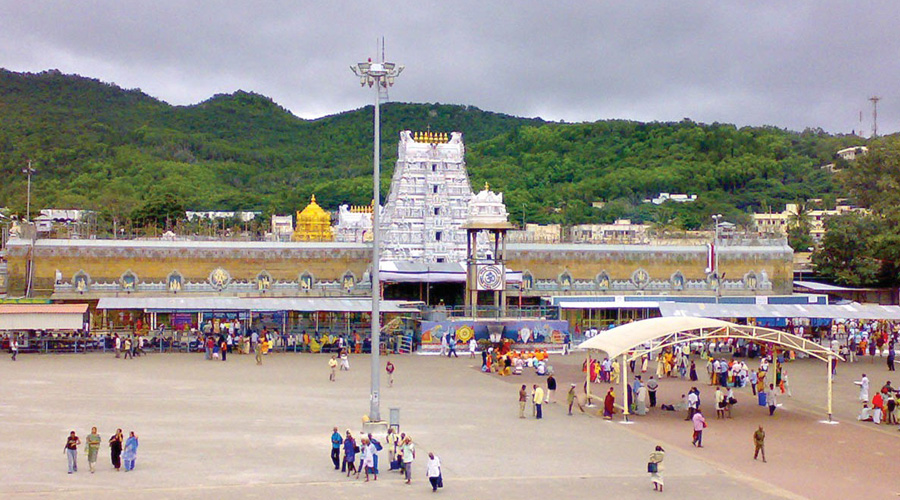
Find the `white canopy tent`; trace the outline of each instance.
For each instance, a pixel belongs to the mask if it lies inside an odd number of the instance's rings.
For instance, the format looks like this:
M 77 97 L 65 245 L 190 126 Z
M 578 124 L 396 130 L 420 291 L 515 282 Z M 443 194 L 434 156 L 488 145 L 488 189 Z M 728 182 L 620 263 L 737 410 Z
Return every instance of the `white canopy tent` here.
M 0 309 L 0 331 L 31 330 L 69 330 L 74 331 L 84 328 L 89 304 L 1 304 Z
M 840 355 L 821 345 L 790 333 L 762 327 L 736 324 L 716 319 L 695 317 L 658 317 L 626 324 L 603 332 L 581 343 L 578 347 L 587 351 L 603 351 L 611 358 L 621 357 L 623 393 L 626 402 L 623 406 L 626 421 L 629 412 L 627 402 L 627 363 L 656 351 L 680 344 L 698 341 L 715 341 L 728 338 L 775 344 L 789 350 L 799 351 L 826 362 L 828 375 L 828 398 L 827 409 L 828 419 L 831 420 L 832 409 L 831 364 L 833 359 L 844 360 Z M 590 375 L 588 370 L 588 388 Z

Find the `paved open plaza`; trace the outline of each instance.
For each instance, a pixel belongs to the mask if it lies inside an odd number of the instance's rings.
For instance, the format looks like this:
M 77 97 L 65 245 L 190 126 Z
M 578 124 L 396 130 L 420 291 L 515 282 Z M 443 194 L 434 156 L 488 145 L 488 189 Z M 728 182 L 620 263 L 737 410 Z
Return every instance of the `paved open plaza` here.
M 839 365 L 835 385 L 835 425 L 824 425 L 825 363 L 805 360 L 788 364 L 793 397 L 781 397 L 774 418 L 741 389 L 732 420 L 716 420 L 712 405 L 714 388 L 701 384 L 703 408 L 709 424 L 702 449 L 693 448 L 684 414 L 656 410 L 628 425 L 590 415 L 565 416 L 564 393 L 573 381 L 581 387 L 583 354 L 550 357 L 559 381 L 558 403 L 545 405 L 545 419 L 518 419 L 517 385 L 546 382 L 533 374 L 504 378 L 479 372 L 480 357 L 390 356 L 397 369 L 393 388 L 383 381 L 382 412 L 386 418 L 390 407 L 401 408 L 401 430 L 415 438 L 417 453 L 412 485 L 405 485 L 399 474 L 386 472 L 386 452 L 381 453 L 382 472 L 377 482 L 349 479 L 333 469 L 329 456 L 332 426 L 358 433 L 368 407 L 369 357 L 352 355 L 350 372 L 339 372 L 336 383 L 328 381 L 327 355 L 270 353 L 258 367 L 251 356 L 230 356 L 227 362 L 203 360 L 203 354 L 151 354 L 131 361 L 100 353 L 77 355 L 20 355 L 18 361 L 1 361 L 0 432 L 0 497 L 5 498 L 322 498 L 423 498 L 433 496 L 424 473 L 428 450 L 442 458 L 445 487 L 436 494 L 453 498 L 663 498 L 889 498 L 898 496 L 900 485 L 893 474 L 900 457 L 897 427 L 855 422 L 858 391 L 852 382 L 864 370 L 872 381 L 872 394 L 889 378 L 884 361 Z M 63 445 L 70 429 L 83 439 L 96 425 L 103 439 L 97 473 L 89 474 L 83 445 L 79 450 L 79 473 L 68 475 Z M 114 472 L 105 442 L 117 427 L 140 436 L 136 470 Z M 664 494 L 655 493 L 646 472 L 648 455 L 658 443 L 666 449 Z M 752 432 L 760 423 L 766 427 L 768 463 L 752 460 Z M 665 379 L 661 384 L 659 401 L 674 403 L 691 383 Z M 607 386 L 595 385 L 595 392 L 602 395 Z

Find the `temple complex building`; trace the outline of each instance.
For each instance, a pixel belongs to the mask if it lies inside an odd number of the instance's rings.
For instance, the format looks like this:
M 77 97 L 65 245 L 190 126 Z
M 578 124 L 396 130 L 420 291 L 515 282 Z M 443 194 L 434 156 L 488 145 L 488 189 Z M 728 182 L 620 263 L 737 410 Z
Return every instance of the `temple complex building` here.
M 111 312 L 98 316 L 101 301 L 133 304 L 121 307 L 137 314 L 192 314 L 193 323 L 221 304 L 251 300 L 254 314 L 291 310 L 284 323 L 287 328 L 295 320 L 317 325 L 328 319 L 317 312 L 338 311 L 349 326 L 352 317 L 364 322 L 373 287 L 371 283 L 373 206 L 340 206 L 335 227 L 331 227 L 331 215 L 316 203 L 315 196 L 298 214 L 290 242 L 157 240 L 101 240 L 37 238 L 35 230 L 14 232 L 6 247 L 6 268 L 0 263 L 0 295 L 88 303 L 101 326 L 119 317 Z M 719 274 L 708 271 L 708 240 L 653 245 L 644 238 L 611 238 L 613 242 L 599 242 L 597 236 L 632 231 L 632 225 L 620 224 L 610 227 L 582 227 L 581 237 L 566 243 L 566 228 L 531 226 L 523 238 L 511 229 L 501 263 L 506 309 L 568 302 L 566 315 L 572 325 L 596 322 L 602 310 L 635 312 L 634 320 L 652 308 L 650 296 L 689 302 L 754 301 L 793 293 L 793 252 L 783 238 L 721 238 L 716 246 Z M 381 212 L 382 247 L 379 290 L 385 300 L 422 302 L 430 306 L 463 307 L 467 272 L 467 222 L 471 215 L 483 226 L 510 225 L 502 194 L 487 187 L 475 195 L 466 170 L 462 133 L 401 132 L 397 160 L 389 195 Z M 497 237 L 488 230 L 477 237 L 478 262 L 497 258 Z M 289 216 L 280 227 L 289 232 Z

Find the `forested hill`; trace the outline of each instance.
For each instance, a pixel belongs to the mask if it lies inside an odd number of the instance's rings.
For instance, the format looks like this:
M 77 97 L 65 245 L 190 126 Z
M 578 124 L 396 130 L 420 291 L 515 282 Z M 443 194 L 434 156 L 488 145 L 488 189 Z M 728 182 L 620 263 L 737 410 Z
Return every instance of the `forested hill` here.
M 285 213 L 304 207 L 312 193 L 324 207 L 334 209 L 341 203 L 364 204 L 371 200 L 372 106 L 310 121 L 297 118 L 267 97 L 242 91 L 215 97 L 193 106 L 172 106 L 136 90 L 127 90 L 92 79 L 50 71 L 31 75 L 0 70 L 0 205 L 24 212 L 25 176 L 20 172 L 30 158 L 38 171 L 33 180 L 34 207 L 90 208 L 125 219 L 137 208 L 172 194 L 188 210 L 257 210 Z M 551 123 L 483 111 L 470 106 L 388 103 L 382 106 L 383 168 L 382 187 L 386 195 L 396 155 L 397 136 L 401 130 L 463 131 L 471 180 L 476 187 L 488 180 L 493 188 L 503 192 L 512 217 L 519 221 L 524 208 L 529 222 L 604 222 L 622 216 L 692 228 L 716 211 L 738 215 L 763 206 L 781 209 L 784 203 L 814 197 L 834 198 L 836 186 L 821 165 L 832 162 L 835 150 L 865 142 L 856 136 L 835 136 L 816 131 L 793 132 L 769 127 L 738 128 L 725 124 L 703 125 L 687 120 L 676 123 L 641 123 L 617 120 L 577 124 Z M 663 191 L 698 194 L 699 203 L 659 208 L 641 204 L 640 200 Z M 594 201 L 608 202 L 603 209 L 590 208 Z

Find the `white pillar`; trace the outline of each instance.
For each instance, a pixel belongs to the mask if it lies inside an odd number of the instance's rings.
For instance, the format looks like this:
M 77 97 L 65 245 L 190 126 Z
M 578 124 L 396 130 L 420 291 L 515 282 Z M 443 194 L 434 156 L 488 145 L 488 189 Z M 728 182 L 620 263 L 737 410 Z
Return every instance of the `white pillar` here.
M 623 418 L 627 423 L 629 414 L 628 393 L 629 388 L 628 381 L 628 374 L 627 357 L 627 353 L 622 353 L 622 368 L 621 372 L 622 376 L 623 396 Z

